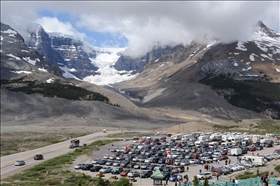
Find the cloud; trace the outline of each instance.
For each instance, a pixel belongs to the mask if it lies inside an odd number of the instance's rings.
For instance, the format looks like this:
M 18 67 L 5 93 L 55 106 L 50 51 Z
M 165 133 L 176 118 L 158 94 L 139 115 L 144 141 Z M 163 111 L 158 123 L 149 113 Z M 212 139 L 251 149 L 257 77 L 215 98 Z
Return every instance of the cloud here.
M 39 19 L 38 18 L 37 23 L 38 23 L 42 25 L 46 32 L 51 33 L 63 33 L 63 34 L 76 37 L 77 39 L 81 39 L 84 40 L 86 36 L 85 35 L 85 34 L 79 32 L 74 28 L 70 22 L 63 22 L 59 21 L 56 17 L 43 17 Z
M 71 1 L 65 2 L 62 1 L 58 2 L 54 1 L 44 2 L 27 2 L 21 3 L 15 7 L 12 3 L 2 2 L 2 17 L 6 20 L 11 17 L 20 16 L 24 19 L 36 21 L 39 18 L 33 13 L 42 8 L 59 14 L 59 12 L 68 13 L 76 17 L 70 22 L 58 22 L 53 18 L 53 24 L 62 26 L 64 28 L 56 27 L 57 29 L 74 33 L 79 28 L 84 28 L 96 32 L 106 32 L 117 33 L 128 39 L 128 45 L 126 54 L 134 57 L 145 54 L 155 43 L 159 43 L 163 45 L 173 45 L 181 43 L 187 43 L 192 39 L 203 40 L 203 35 L 209 35 L 220 38 L 225 42 L 230 42 L 236 40 L 246 40 L 250 34 L 253 25 L 259 20 L 263 20 L 266 25 L 271 28 L 279 31 L 279 2 L 267 1 L 263 2 L 259 1 L 237 1 L 211 2 L 167 1 L 141 1 L 131 2 L 127 1 L 121 2 L 116 1 L 106 2 L 90 2 L 92 1 L 78 2 Z M 46 24 L 51 26 L 51 20 Z

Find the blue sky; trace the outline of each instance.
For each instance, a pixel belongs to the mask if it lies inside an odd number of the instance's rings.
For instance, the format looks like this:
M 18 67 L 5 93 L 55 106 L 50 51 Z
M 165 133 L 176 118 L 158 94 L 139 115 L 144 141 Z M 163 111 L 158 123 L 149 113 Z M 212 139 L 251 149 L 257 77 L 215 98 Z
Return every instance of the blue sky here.
M 39 10 L 36 12 L 39 17 L 43 17 L 56 18 L 61 22 L 67 22 L 71 23 L 72 26 L 77 32 L 85 34 L 86 37 L 83 39 L 90 44 L 99 47 L 120 47 L 122 48 L 127 46 L 128 42 L 127 38 L 124 36 L 119 32 L 110 32 L 106 31 L 102 32 L 98 32 L 89 30 L 85 27 L 77 27 L 74 21 L 78 21 L 78 18 L 68 13 L 62 13 L 64 12 L 57 13 L 47 10 Z

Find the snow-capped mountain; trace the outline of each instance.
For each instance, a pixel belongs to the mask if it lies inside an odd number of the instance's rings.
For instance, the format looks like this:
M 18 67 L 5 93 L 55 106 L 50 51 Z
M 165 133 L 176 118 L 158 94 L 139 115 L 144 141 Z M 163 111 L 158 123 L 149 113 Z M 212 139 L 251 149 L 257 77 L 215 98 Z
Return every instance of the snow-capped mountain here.
M 120 53 L 126 49 L 122 48 L 100 48 L 92 46 L 72 36 L 65 35 L 62 33 L 46 33 L 41 25 L 34 24 L 30 25 L 28 29 L 29 35 L 26 39 L 26 44 L 31 48 L 37 49 L 40 54 L 44 56 L 45 60 L 49 62 L 58 66 L 62 70 L 64 78 L 73 78 L 90 82 L 95 84 L 102 85 L 106 85 L 111 84 L 129 79 L 133 77 L 129 72 L 123 70 L 117 71 L 113 66 L 120 56 Z
M 35 50 L 31 48 L 27 47 L 22 36 L 15 30 L 9 26 L 5 24 L 1 23 L 1 79 L 8 79 L 20 77 L 29 74 L 40 73 L 53 74 L 61 76 L 60 70 L 55 66 L 46 62 L 40 54 Z

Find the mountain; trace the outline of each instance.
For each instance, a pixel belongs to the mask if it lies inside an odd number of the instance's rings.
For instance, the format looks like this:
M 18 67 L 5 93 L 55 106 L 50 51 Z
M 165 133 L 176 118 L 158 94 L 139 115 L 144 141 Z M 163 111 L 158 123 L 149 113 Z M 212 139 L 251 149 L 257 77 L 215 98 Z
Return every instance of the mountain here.
M 280 119 L 280 100 L 279 96 L 280 68 L 280 58 L 279 33 L 268 28 L 260 21 L 251 36 L 248 40 L 229 43 L 224 43 L 218 39 L 209 40 L 202 42 L 190 41 L 187 45 L 167 46 L 156 46 L 144 56 L 133 58 L 123 55 L 124 48 L 115 49 L 93 47 L 75 38 L 58 33 L 46 33 L 42 27 L 38 25 L 29 28 L 29 35 L 24 45 L 22 37 L 20 46 L 12 45 L 16 48 L 24 46 L 43 60 L 50 66 L 56 65 L 62 71 L 60 75 L 65 78 L 72 78 L 64 81 L 70 81 L 74 84 L 109 95 L 109 100 L 114 100 L 113 104 L 118 104 L 134 116 L 147 118 L 151 118 L 155 115 L 166 118 L 165 114 L 173 120 L 184 120 L 184 116 L 178 113 L 190 112 L 217 118 L 239 120 L 239 119 L 268 117 L 276 119 Z M 83 83 L 77 79 L 100 85 L 110 85 L 102 87 Z M 150 115 L 151 110 L 161 113 L 165 116 L 160 116 L 154 113 Z M 29 68 L 36 68 L 32 64 L 24 63 Z M 14 49 L 11 55 L 17 54 L 18 49 Z M 3 62 L 3 66 L 13 64 Z M 49 80 L 45 76 L 44 81 Z M 3 32 L 8 32 L 6 28 Z
M 123 93 L 136 104 L 141 107 L 152 108 L 164 108 L 174 110 L 191 110 L 210 115 L 215 117 L 235 119 L 257 117 L 261 117 L 258 113 L 271 118 L 280 119 L 280 99 L 279 95 L 280 89 L 280 50 L 279 33 L 268 28 L 260 21 L 251 36 L 247 41 L 237 41 L 230 43 L 224 43 L 218 40 L 214 40 L 210 42 L 202 43 L 190 42 L 190 44 L 185 46 L 179 45 L 172 48 L 168 47 L 154 49 L 145 56 L 134 59 L 122 57 L 116 63 L 118 69 L 132 69 L 140 73 L 137 77 L 131 80 L 119 83 L 114 85 L 116 90 Z M 135 68 L 134 64 L 139 65 L 139 59 L 146 59 L 147 55 L 152 57 L 141 66 Z M 160 55 L 150 55 L 160 49 Z
M 5 79 L 18 78 L 26 75 L 27 74 L 53 74 L 59 76 L 63 75 L 58 67 L 47 62 L 44 59 L 37 51 L 33 49 L 28 47 L 24 42 L 23 38 L 17 31 L 13 29 L 8 25 L 1 23 L 1 79 Z

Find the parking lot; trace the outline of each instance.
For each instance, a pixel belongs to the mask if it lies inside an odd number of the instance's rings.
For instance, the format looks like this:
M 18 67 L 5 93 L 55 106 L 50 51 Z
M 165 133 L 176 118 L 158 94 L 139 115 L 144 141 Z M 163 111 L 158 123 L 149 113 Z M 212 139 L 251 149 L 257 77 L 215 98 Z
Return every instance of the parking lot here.
M 79 163 L 90 164 L 94 167 L 98 166 L 105 167 L 111 167 L 110 171 L 115 168 L 123 167 L 123 170 L 136 171 L 140 173 L 145 170 L 155 171 L 156 168 L 160 169 L 164 176 L 170 178 L 167 185 L 175 185 L 175 181 L 172 180 L 172 175 L 176 174 L 184 177 L 186 174 L 190 180 L 201 172 L 210 171 L 212 175 L 214 171 L 226 171 L 218 173 L 221 175 L 218 179 L 224 179 L 228 180 L 243 171 L 252 169 L 255 170 L 256 166 L 249 162 L 242 160 L 242 157 L 269 155 L 273 153 L 275 149 L 280 149 L 280 145 L 275 145 L 272 147 L 265 147 L 261 150 L 250 149 L 254 151 L 248 151 L 248 147 L 256 147 L 250 143 L 243 148 L 247 148 L 247 153 L 237 156 L 226 155 L 234 147 L 231 145 L 223 146 L 223 141 L 219 141 L 217 146 L 213 147 L 210 147 L 211 141 L 206 139 L 205 144 L 195 145 L 189 140 L 182 141 L 169 137 L 167 137 L 165 141 L 162 137 L 167 135 L 158 135 L 156 136 L 142 137 L 137 140 L 130 139 L 127 141 L 122 141 L 100 147 L 99 150 L 93 150 L 91 157 L 80 157 L 75 162 L 75 166 Z M 148 175 L 148 178 L 142 178 L 138 176 L 130 179 L 134 179 L 133 185 L 153 185 L 153 181 Z M 94 177 L 98 174 L 100 170 L 94 171 L 77 169 L 75 170 Z M 280 156 L 275 155 L 273 156 L 265 156 L 264 159 L 269 159 L 264 163 L 267 165 L 279 158 Z M 104 179 L 112 179 L 113 176 L 120 178 L 121 176 L 119 172 L 115 174 L 109 173 L 104 173 Z M 212 176 L 209 182 L 216 181 L 216 176 Z M 275 141 L 277 139 L 269 138 Z M 187 172 L 187 166 L 189 169 Z

